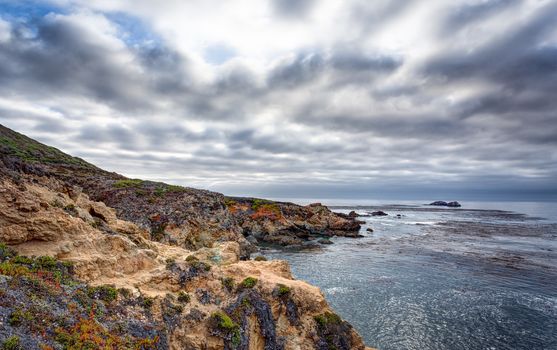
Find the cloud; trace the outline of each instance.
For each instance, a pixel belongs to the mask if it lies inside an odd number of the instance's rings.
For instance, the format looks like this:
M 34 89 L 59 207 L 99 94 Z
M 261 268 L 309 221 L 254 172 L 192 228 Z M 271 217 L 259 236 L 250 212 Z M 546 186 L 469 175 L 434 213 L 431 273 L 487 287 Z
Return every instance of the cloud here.
M 170 1 L 162 5 L 147 1 L 120 2 L 57 0 L 50 3 L 27 2 L 26 7 L 0 6 L 0 122 L 111 170 L 129 175 L 224 191 L 232 194 L 342 196 L 432 193 L 436 187 L 441 191 L 505 189 L 524 187 L 537 197 L 543 188 L 554 194 L 557 175 L 555 148 L 557 131 L 555 91 L 557 87 L 557 33 L 553 24 L 557 18 L 557 7 L 550 1 L 491 0 L 478 2 L 360 1 L 272 1 L 268 2 L 226 1 Z
M 279 16 L 292 17 L 304 17 L 310 12 L 314 5 L 315 0 L 271 0 L 273 6 L 276 12 Z

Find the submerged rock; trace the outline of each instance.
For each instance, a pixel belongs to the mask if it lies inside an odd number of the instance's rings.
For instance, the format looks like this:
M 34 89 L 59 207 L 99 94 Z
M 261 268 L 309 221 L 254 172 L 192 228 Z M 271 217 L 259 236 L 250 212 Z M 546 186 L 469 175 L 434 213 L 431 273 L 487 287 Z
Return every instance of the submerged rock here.
M 371 212 L 371 216 L 388 216 L 388 214 L 383 211 L 373 211 L 375 212 Z

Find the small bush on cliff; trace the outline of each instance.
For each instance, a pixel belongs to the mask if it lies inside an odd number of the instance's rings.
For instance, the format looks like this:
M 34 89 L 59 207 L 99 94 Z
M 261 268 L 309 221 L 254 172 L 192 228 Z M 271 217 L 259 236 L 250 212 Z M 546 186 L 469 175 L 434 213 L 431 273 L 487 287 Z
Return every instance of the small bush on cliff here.
M 20 338 L 17 336 L 11 336 L 2 342 L 1 350 L 19 350 L 21 349 L 20 344 Z
M 243 288 L 252 288 L 257 284 L 258 280 L 257 278 L 251 277 L 247 277 L 241 282 L 240 286 Z
M 115 182 L 114 181 L 113 187 L 118 188 L 127 188 L 138 187 L 142 185 L 144 181 L 139 179 L 126 179 L 124 180 L 119 180 Z
M 254 211 L 256 211 L 264 205 L 272 203 L 270 201 L 263 199 L 254 199 L 251 206 Z
M 352 328 L 348 323 L 343 321 L 339 316 L 331 312 L 325 312 L 314 317 L 317 326 L 316 328 L 316 332 L 319 338 L 318 344 L 319 348 L 328 349 L 352 349 Z
M 132 297 L 132 291 L 130 289 L 126 288 L 119 288 L 118 290 L 118 294 L 124 298 L 127 299 L 131 297 Z
M 268 261 L 268 259 L 264 256 L 260 255 L 258 256 L 257 256 L 253 259 L 256 261 Z
M 176 260 L 173 258 L 168 258 L 165 260 L 166 264 L 166 269 L 171 270 L 175 267 L 176 267 Z
M 196 260 L 193 260 L 188 262 L 188 264 L 193 268 L 198 271 L 202 271 L 206 272 L 210 271 L 211 267 L 212 266 L 204 262 Z
M 33 315 L 28 311 L 24 311 L 18 308 L 11 313 L 8 319 L 8 323 L 12 326 L 16 327 L 20 325 L 25 321 L 32 321 L 33 319 Z
M 177 300 L 182 303 L 189 303 L 191 299 L 190 295 L 187 293 L 183 291 L 180 291 L 178 294 Z
M 334 313 L 329 312 L 325 312 L 325 313 L 318 315 L 314 316 L 314 320 L 315 320 L 319 327 L 325 327 L 329 325 L 336 325 L 341 324 L 342 320 L 339 316 Z
M 154 302 L 154 298 L 148 297 L 143 297 L 142 305 L 145 309 L 149 309 L 153 306 Z
M 228 207 L 229 207 L 233 206 L 237 204 L 237 202 L 228 197 L 225 197 L 224 200 L 225 205 Z
M 222 284 L 225 289 L 230 292 L 234 289 L 234 279 L 231 277 L 226 277 L 221 279 Z
M 228 315 L 221 311 L 216 311 L 218 312 L 213 313 L 211 317 L 217 321 L 217 323 L 218 327 L 224 330 L 231 330 L 235 329 L 239 327 L 239 325 L 234 322 Z
M 212 314 L 209 321 L 209 326 L 213 335 L 219 336 L 231 342 L 234 347 L 237 347 L 240 343 L 241 340 L 240 335 L 240 326 L 230 318 L 227 314 L 222 311 L 217 311 Z
M 29 265 L 29 266 L 33 264 L 33 259 L 29 258 L 30 257 L 22 256 L 19 255 L 14 257 L 9 261 L 15 264 L 24 265 Z
M 276 289 L 275 287 L 275 292 L 278 297 L 282 297 L 287 296 L 289 295 L 291 291 L 290 287 L 287 286 L 283 284 L 277 284 Z
M 191 255 L 187 256 L 185 260 L 187 261 L 185 262 L 189 262 L 198 261 L 198 257 L 197 259 L 194 255 Z
M 17 254 L 16 252 L 5 244 L 4 243 L 0 243 L 0 261 L 3 261 L 9 258 L 16 256 Z
M 88 287 L 87 293 L 90 298 L 101 300 L 107 303 L 109 303 L 117 299 L 118 292 L 113 286 L 103 285 L 104 286 Z

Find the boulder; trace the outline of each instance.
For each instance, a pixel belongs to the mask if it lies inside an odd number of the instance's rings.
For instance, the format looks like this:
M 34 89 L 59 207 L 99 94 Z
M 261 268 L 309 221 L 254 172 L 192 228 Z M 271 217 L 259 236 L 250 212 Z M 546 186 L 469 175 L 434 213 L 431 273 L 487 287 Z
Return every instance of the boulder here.
M 382 211 L 375 211 L 370 213 L 372 214 L 370 215 L 375 216 L 387 216 L 388 214 Z
M 329 239 L 325 238 L 324 238 L 322 238 L 318 240 L 318 243 L 325 245 L 329 245 L 334 243 Z
M 461 207 L 460 203 L 459 203 L 456 201 L 449 202 L 441 201 L 436 201 L 431 203 L 428 205 L 437 206 L 455 207 Z

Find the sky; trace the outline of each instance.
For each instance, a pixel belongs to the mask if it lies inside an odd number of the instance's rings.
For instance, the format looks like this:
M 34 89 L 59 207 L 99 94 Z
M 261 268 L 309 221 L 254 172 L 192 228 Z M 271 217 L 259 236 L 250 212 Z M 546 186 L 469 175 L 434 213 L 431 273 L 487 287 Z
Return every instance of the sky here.
M 0 123 L 103 168 L 129 176 L 218 191 L 226 194 L 294 198 L 422 198 L 426 199 L 557 200 L 557 0 L 250 0 L 165 0 L 71 0 L 27 1 L 0 0 Z

